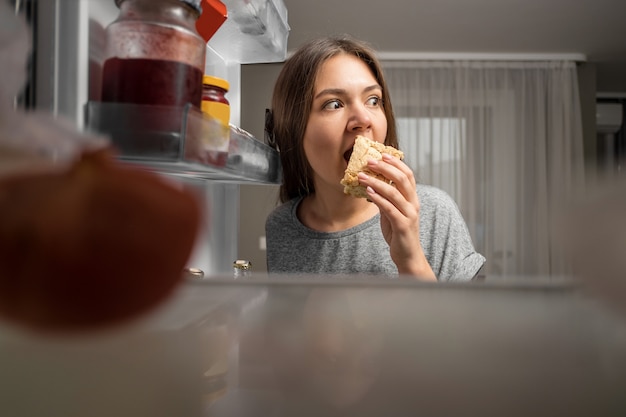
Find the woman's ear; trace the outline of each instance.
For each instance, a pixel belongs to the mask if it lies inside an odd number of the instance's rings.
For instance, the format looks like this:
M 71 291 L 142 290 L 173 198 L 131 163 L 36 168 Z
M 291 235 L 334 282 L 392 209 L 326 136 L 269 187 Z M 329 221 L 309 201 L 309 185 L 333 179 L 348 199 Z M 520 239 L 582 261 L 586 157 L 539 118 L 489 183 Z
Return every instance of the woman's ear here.
M 273 113 L 271 109 L 266 108 L 265 111 L 264 142 L 279 152 L 278 146 L 275 141 L 274 132 L 274 124 Z

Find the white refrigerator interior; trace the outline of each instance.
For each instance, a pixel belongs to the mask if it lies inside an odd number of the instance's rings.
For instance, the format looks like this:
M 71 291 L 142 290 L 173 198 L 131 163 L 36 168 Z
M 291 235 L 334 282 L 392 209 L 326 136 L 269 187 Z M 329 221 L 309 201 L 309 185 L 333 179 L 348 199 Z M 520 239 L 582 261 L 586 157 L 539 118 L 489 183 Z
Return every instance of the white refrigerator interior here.
M 104 50 L 104 35 L 106 27 L 117 17 L 119 11 L 113 0 L 37 1 L 36 60 L 36 96 L 37 108 L 50 111 L 56 115 L 67 118 L 79 128 L 103 133 L 98 123 L 107 123 L 107 116 L 117 124 L 115 111 L 99 103 Z M 203 206 L 204 217 L 202 226 L 188 267 L 202 270 L 205 276 L 232 272 L 232 262 L 238 259 L 239 197 L 239 184 L 251 182 L 278 183 L 276 155 L 255 138 L 247 137 L 241 132 L 231 133 L 232 142 L 238 149 L 239 155 L 230 155 L 226 169 L 201 172 L 180 160 L 148 167 L 196 191 Z M 240 120 L 240 76 L 241 56 L 245 42 L 239 42 L 236 49 L 218 36 L 218 44 L 208 43 L 205 73 L 227 79 L 230 86 L 227 96 L 231 107 L 230 119 L 231 129 L 236 130 Z M 276 53 L 276 48 L 284 47 L 288 25 L 284 21 L 277 41 L 268 44 L 272 49 L 272 59 L 282 59 L 282 55 Z M 214 36 L 225 30 L 232 34 L 238 27 L 227 19 L 228 24 L 224 24 Z M 285 8 L 281 0 L 267 0 L 273 5 L 278 4 Z M 253 2 L 256 7 L 266 2 Z M 272 172 L 272 178 L 262 175 Z M 239 55 L 228 55 L 237 50 Z M 286 19 L 286 9 L 281 16 Z M 268 160 L 268 154 L 275 159 Z M 189 121 L 192 117 L 185 114 Z

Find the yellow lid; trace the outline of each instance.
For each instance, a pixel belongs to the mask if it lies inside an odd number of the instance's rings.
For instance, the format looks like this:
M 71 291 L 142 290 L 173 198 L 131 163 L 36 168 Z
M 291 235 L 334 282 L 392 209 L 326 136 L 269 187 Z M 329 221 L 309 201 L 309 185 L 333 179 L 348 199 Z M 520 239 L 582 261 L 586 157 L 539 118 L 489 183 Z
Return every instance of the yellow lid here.
M 203 84 L 212 85 L 216 86 L 223 89 L 227 91 L 229 90 L 229 84 L 227 80 L 217 77 L 209 75 L 204 75 L 203 80 Z

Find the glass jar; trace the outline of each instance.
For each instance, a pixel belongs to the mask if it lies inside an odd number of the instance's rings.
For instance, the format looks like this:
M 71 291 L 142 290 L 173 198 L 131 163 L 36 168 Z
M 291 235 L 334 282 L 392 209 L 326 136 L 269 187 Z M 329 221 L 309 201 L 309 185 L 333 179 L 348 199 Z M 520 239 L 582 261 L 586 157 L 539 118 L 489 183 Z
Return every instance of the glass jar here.
M 202 111 L 220 121 L 224 126 L 228 126 L 230 121 L 230 105 L 228 100 L 225 96 L 229 89 L 229 84 L 227 80 L 213 76 L 205 75 L 203 79 L 202 102 L 201 107 Z
M 246 260 L 237 260 L 233 262 L 233 275 L 235 279 L 239 278 L 250 277 L 251 273 L 251 268 L 252 266 L 250 261 Z
M 198 160 L 204 164 L 212 165 L 218 167 L 222 167 L 226 165 L 228 161 L 229 146 L 230 140 L 230 130 L 229 126 L 230 118 L 230 105 L 226 95 L 229 88 L 229 84 L 227 80 L 214 76 L 206 75 L 203 78 L 203 89 L 201 109 L 203 114 L 209 116 L 210 122 L 202 124 L 204 129 L 201 135 L 201 142 L 198 149 L 190 159 Z
M 141 104 L 146 105 L 185 106 L 188 102 L 200 108 L 202 96 L 202 80 L 204 72 L 206 52 L 206 43 L 196 30 L 196 22 L 201 13 L 200 0 L 114 0 L 120 9 L 119 17 L 106 28 L 106 45 L 102 78 L 102 101 Z

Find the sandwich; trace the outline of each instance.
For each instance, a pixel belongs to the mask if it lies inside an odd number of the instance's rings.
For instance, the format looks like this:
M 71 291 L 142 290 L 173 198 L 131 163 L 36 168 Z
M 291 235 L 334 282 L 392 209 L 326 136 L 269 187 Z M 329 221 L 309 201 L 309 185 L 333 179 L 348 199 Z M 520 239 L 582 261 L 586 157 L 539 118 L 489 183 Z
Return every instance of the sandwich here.
M 348 165 L 345 171 L 344 176 L 340 182 L 344 187 L 344 193 L 353 196 L 363 198 L 368 198 L 366 187 L 359 183 L 357 175 L 361 172 L 391 184 L 391 181 L 380 174 L 371 171 L 367 169 L 367 164 L 369 159 L 381 160 L 383 152 L 401 159 L 405 158 L 403 152 L 395 148 L 369 139 L 360 135 L 356 137 L 354 146 L 352 152 L 349 156 Z

